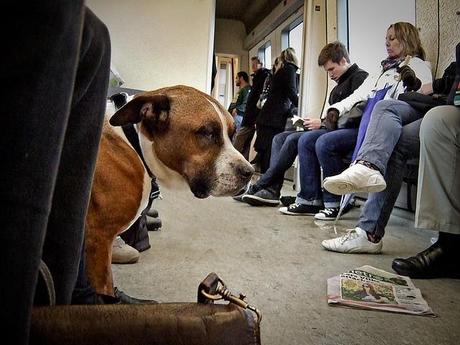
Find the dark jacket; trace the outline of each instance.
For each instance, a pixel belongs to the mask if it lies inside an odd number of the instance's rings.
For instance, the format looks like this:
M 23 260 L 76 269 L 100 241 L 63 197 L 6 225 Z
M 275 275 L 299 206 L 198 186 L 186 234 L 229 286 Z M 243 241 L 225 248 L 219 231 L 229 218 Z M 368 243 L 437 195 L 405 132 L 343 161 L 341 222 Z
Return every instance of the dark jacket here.
M 363 82 L 367 78 L 368 74 L 367 72 L 361 69 L 355 64 L 352 64 L 348 69 L 339 79 L 337 85 L 331 90 L 329 100 L 330 105 L 341 101 L 353 93 Z
M 248 97 L 246 105 L 246 110 L 242 122 L 241 126 L 248 127 L 252 127 L 255 123 L 255 122 L 260 110 L 256 106 L 257 102 L 262 91 L 265 79 L 269 75 L 270 71 L 265 68 L 259 68 L 254 74 L 252 82 L 252 87 Z
M 298 106 L 298 92 L 297 71 L 298 67 L 292 63 L 288 62 L 273 75 L 270 93 L 266 101 L 257 118 L 256 122 L 257 126 L 268 127 L 279 129 L 284 129 L 291 105 Z

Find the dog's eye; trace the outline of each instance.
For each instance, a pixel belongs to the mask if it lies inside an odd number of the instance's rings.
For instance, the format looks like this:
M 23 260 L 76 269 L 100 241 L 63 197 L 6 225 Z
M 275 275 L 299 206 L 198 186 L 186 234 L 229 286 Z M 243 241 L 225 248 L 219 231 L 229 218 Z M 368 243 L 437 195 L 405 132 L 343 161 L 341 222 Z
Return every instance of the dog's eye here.
M 210 141 L 216 141 L 217 137 L 217 134 L 215 129 L 210 127 L 205 126 L 200 128 L 197 131 L 197 135 Z

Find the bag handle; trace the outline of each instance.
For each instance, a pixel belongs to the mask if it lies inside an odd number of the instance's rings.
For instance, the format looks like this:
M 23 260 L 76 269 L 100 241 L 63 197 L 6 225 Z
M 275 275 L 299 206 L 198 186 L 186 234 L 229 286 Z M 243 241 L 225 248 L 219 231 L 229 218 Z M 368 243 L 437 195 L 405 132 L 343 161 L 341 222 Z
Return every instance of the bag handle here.
M 218 277 L 216 273 L 212 272 L 199 284 L 198 290 L 198 303 L 203 303 L 208 304 L 213 303 L 218 300 L 225 300 L 238 306 L 244 309 L 249 309 L 257 315 L 257 322 L 259 325 L 262 319 L 262 315 L 258 309 L 253 306 L 249 305 L 245 300 L 246 296 L 241 293 L 237 296 L 231 293 L 227 288 L 225 283 Z

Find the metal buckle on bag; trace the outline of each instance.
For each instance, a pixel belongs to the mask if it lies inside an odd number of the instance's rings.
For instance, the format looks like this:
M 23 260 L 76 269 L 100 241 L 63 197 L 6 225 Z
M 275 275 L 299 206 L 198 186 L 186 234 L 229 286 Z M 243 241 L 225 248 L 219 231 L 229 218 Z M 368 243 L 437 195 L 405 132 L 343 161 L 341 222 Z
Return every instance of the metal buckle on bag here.
M 246 296 L 241 293 L 237 296 L 231 293 L 226 286 L 226 285 L 220 278 L 216 276 L 217 281 L 217 285 L 212 290 L 212 292 L 206 292 L 205 289 L 201 289 L 200 292 L 204 297 L 211 301 L 224 300 L 228 301 L 237 305 L 244 309 L 248 309 L 254 312 L 257 316 L 257 322 L 259 325 L 262 319 L 262 315 L 260 311 L 256 308 L 248 304 L 245 300 Z

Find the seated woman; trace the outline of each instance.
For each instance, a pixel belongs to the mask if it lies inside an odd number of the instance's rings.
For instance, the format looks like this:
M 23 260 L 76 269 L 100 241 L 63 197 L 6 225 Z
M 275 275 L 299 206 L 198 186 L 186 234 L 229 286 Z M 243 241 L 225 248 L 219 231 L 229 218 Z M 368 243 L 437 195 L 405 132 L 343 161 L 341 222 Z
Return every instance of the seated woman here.
M 290 130 L 276 135 L 273 139 L 270 162 L 270 167 L 259 179 L 242 197 L 242 201 L 254 206 L 275 206 L 279 204 L 280 192 L 283 184 L 285 172 L 291 167 L 298 153 L 298 144 L 299 138 L 305 133 L 302 131 L 295 131 Z M 368 75 L 368 73 L 350 62 L 349 56 L 346 47 L 340 42 L 337 41 L 327 44 L 321 51 L 318 58 L 318 66 L 323 67 L 331 79 L 337 83 L 330 93 L 329 100 L 330 105 L 340 101 L 347 97 L 361 85 Z M 305 118 L 303 124 L 306 130 L 317 130 L 320 120 L 315 118 Z
M 371 118 L 365 138 L 357 157 L 357 163 L 337 176 L 329 177 L 324 180 L 324 188 L 330 192 L 337 194 L 342 194 L 358 191 L 376 192 L 385 188 L 386 182 L 382 175 L 386 175 L 386 179 L 389 187 L 386 193 L 371 193 L 362 210 L 358 226 L 343 236 L 321 242 L 323 247 L 329 250 L 346 253 L 380 253 L 382 248 L 382 239 L 384 231 L 401 186 L 403 174 L 407 160 L 418 156 L 418 131 L 423 113 L 413 108 L 407 103 L 393 99 L 386 99 L 377 103 L 371 114 Z M 431 93 L 432 89 L 431 71 L 426 63 L 422 60 L 425 54 L 420 42 L 417 29 L 410 24 L 406 23 L 402 26 L 398 23 L 388 28 L 387 39 L 387 48 L 390 58 L 400 62 L 393 67 L 394 73 L 400 72 L 400 79 L 388 93 L 395 98 L 404 90 L 408 91 L 415 90 L 422 93 Z M 412 56 L 407 64 L 399 65 L 404 60 L 406 55 Z M 342 176 L 349 176 L 348 180 L 343 182 Z M 404 37 L 403 32 L 407 32 L 410 39 Z
M 323 194 L 321 187 L 321 168 L 326 179 L 341 172 L 344 168 L 343 157 L 350 155 L 355 146 L 358 132 L 358 128 L 345 128 L 334 131 L 324 132 L 319 135 L 316 131 L 311 131 L 304 134 L 299 141 L 300 191 L 294 204 L 279 210 L 283 213 L 294 215 L 315 215 L 316 219 L 324 220 L 333 219 L 337 216 L 340 198 L 332 194 L 328 188 Z M 354 105 L 373 96 L 376 90 L 391 87 L 386 97 L 397 97 L 399 93 L 403 91 L 403 84 L 414 90 L 417 78 L 422 80 L 422 84 L 431 85 L 431 71 L 427 63 L 422 60 L 425 54 L 420 42 L 417 29 L 413 25 L 403 22 L 398 22 L 390 26 L 387 31 L 386 42 L 388 57 L 382 61 L 380 73 L 368 78 L 352 95 L 333 105 L 328 109 L 327 118 L 334 119 L 342 116 L 351 110 Z M 405 73 L 399 74 L 398 69 L 407 56 L 413 56 L 408 63 Z M 324 201 L 325 209 L 321 209 Z

